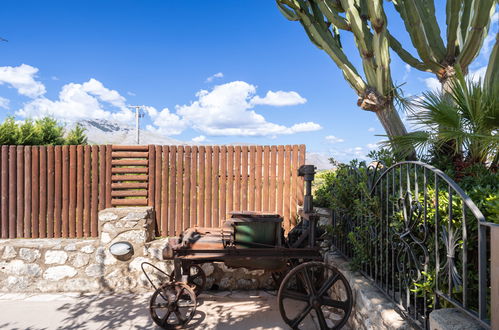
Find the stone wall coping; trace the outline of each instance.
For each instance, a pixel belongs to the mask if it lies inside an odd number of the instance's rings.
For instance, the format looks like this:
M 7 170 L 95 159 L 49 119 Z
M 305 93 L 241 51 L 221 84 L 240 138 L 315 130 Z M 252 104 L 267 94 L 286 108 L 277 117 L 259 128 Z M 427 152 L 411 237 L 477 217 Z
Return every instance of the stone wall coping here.
M 24 248 L 37 248 L 41 249 L 45 248 L 50 249 L 55 249 L 60 246 L 66 246 L 71 244 L 75 244 L 78 246 L 93 244 L 98 244 L 98 238 L 63 238 L 65 239 L 57 238 L 50 238 L 28 239 L 19 238 L 17 239 L 0 239 L 0 246 L 6 246 Z
M 432 311 L 429 316 L 430 328 L 432 330 L 479 330 L 484 329 L 477 321 L 466 315 L 460 311 L 456 308 L 446 308 Z

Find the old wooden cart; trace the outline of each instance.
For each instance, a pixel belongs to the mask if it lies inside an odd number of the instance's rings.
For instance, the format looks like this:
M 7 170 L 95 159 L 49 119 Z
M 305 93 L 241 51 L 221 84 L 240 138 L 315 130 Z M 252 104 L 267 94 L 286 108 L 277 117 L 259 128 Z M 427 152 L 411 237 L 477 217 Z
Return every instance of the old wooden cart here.
M 313 322 L 323 329 L 340 329 L 346 322 L 352 309 L 352 295 L 350 287 L 346 279 L 335 267 L 329 266 L 320 261 L 322 257 L 316 244 L 317 226 L 318 216 L 312 212 L 311 184 L 316 170 L 313 165 L 304 165 L 298 170 L 298 174 L 304 177 L 306 185 L 305 201 L 299 224 L 284 237 L 281 224 L 283 219 L 277 214 L 250 212 L 234 212 L 221 228 L 205 228 L 197 227 L 186 229 L 179 238 L 170 239 L 163 252 L 163 259 L 174 261 L 174 272 L 168 275 L 168 280 L 156 287 L 150 301 L 150 311 L 153 321 L 164 329 L 173 329 L 185 327 L 196 313 L 196 297 L 204 288 L 207 279 L 199 264 L 214 262 L 223 262 L 226 266 L 236 268 L 241 267 L 271 271 L 275 283 L 279 286 L 278 295 L 279 310 L 284 321 L 293 329 L 307 328 L 306 321 Z

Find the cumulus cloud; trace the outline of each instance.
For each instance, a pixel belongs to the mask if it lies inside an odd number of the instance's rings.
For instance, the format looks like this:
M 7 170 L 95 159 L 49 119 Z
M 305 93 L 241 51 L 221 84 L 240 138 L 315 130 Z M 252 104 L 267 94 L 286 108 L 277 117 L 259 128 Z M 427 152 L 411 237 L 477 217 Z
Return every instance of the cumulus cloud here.
M 0 96 L 0 108 L 7 109 L 9 109 L 9 106 L 10 100 Z
M 206 137 L 203 135 L 199 135 L 201 136 L 194 137 L 192 140 L 192 142 L 198 143 L 202 143 L 202 142 L 206 141 Z
M 195 129 L 207 135 L 220 135 L 229 136 L 233 135 L 248 136 L 261 136 L 287 134 L 291 134 L 302 132 L 316 131 L 322 128 L 319 124 L 308 122 L 295 124 L 289 127 L 269 122 L 261 115 L 252 110 L 255 104 L 251 101 L 255 98 L 256 87 L 243 81 L 235 81 L 228 83 L 215 86 L 212 91 L 202 90 L 196 94 L 197 100 L 188 105 L 176 106 L 177 113 Z
M 333 135 L 328 135 L 330 136 L 326 136 L 325 139 L 328 143 L 332 143 L 331 144 L 344 142 L 344 139 L 340 138 L 337 137 Z
M 374 127 L 370 127 L 370 129 L 369 127 L 367 131 L 370 132 L 374 132 L 375 130 L 375 128 Z
M 153 107 L 145 107 L 146 111 L 152 119 L 153 125 L 147 125 L 146 129 L 150 131 L 156 132 L 165 135 L 177 135 L 183 132 L 187 127 L 186 122 L 182 119 L 176 114 L 170 112 L 168 108 L 158 111 Z
M 218 72 L 207 78 L 206 78 L 205 82 L 209 83 L 218 78 L 223 78 L 224 74 L 222 72 Z
M 0 67 L 0 85 L 6 84 L 13 88 L 17 89 L 18 93 L 31 98 L 35 98 L 43 95 L 46 91 L 45 86 L 41 83 L 35 80 L 38 69 L 29 65 L 21 64 L 20 66 L 14 67 L 8 66 Z
M 37 98 L 25 104 L 23 108 L 17 111 L 16 115 L 23 117 L 37 118 L 45 116 L 50 116 L 69 121 L 73 121 L 85 119 L 103 119 L 112 120 L 120 122 L 130 122 L 133 118 L 133 112 L 125 106 L 125 98 L 121 96 L 118 92 L 104 87 L 102 83 L 94 79 L 92 79 L 82 84 L 70 83 L 63 86 L 60 92 L 58 100 L 51 100 L 43 96 Z M 116 108 L 119 111 L 111 111 L 105 106 L 106 104 Z
M 424 82 L 428 90 L 439 91 L 441 88 L 441 84 L 437 78 L 432 77 L 424 79 Z
M 274 91 L 268 91 L 265 97 L 262 98 L 258 96 L 256 96 L 251 99 L 251 103 L 255 105 L 260 105 L 283 106 L 287 106 L 303 104 L 307 102 L 307 100 L 301 96 L 296 92 L 292 91 L 289 92 L 281 91 L 272 92 Z

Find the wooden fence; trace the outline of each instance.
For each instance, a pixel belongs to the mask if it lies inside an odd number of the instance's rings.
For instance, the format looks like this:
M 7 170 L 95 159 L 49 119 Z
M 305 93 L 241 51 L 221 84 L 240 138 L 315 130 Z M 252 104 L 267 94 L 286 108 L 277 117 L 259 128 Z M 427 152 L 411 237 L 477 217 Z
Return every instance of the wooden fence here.
M 248 210 L 274 212 L 281 214 L 285 218 L 284 227 L 289 230 L 295 223 L 297 206 L 303 203 L 303 179 L 297 176 L 297 168 L 305 162 L 305 145 L 267 146 L 161 146 L 157 145 L 141 146 L 95 145 L 89 146 L 7 146 L 3 145 L 0 154 L 0 238 L 97 237 L 97 211 L 108 207 L 149 205 L 155 207 L 156 233 L 162 236 L 172 236 L 193 225 L 206 226 L 219 226 L 231 211 Z

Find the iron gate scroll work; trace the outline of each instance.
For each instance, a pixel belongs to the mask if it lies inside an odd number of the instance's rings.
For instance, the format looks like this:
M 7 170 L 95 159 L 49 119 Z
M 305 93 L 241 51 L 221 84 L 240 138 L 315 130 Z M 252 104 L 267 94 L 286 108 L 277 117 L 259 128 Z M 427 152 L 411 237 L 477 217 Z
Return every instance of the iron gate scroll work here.
M 482 213 L 462 189 L 443 172 L 430 165 L 415 161 L 405 161 L 387 168 L 378 163 L 373 166 L 350 167 L 348 173 L 358 180 L 367 180 L 368 195 L 358 196 L 361 203 L 372 206 L 369 213 L 352 216 L 343 210 L 333 210 L 333 245 L 347 258 L 362 256 L 358 266 L 362 273 L 373 280 L 374 284 L 396 303 L 403 314 L 421 328 L 428 328 L 428 316 L 431 310 L 443 307 L 456 307 L 478 321 L 486 328 L 490 327 L 491 308 L 490 271 L 490 229 L 498 225 L 486 221 Z

